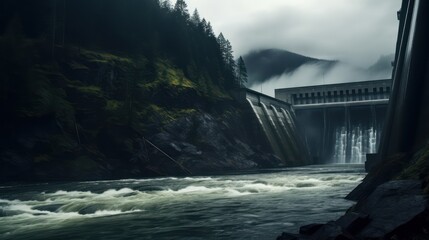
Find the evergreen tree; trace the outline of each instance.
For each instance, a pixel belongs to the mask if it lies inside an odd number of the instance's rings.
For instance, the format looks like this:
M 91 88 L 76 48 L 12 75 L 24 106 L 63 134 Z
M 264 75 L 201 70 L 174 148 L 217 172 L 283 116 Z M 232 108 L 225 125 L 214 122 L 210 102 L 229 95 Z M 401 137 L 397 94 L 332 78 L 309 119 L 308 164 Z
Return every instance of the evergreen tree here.
M 226 40 L 225 47 L 225 62 L 227 66 L 231 71 L 235 72 L 236 64 L 234 59 L 233 54 L 232 46 L 229 40 Z
M 212 37 L 216 36 L 214 34 L 214 32 L 210 22 L 208 22 L 204 29 L 204 30 L 207 35 L 207 36 Z
M 190 17 L 185 0 L 134 0 L 128 1 L 106 0 L 62 0 L 42 1 L 20 0 L 3 0 L 8 10 L 0 9 L 0 34 L 4 33 L 14 16 L 17 16 L 22 24 L 22 32 L 24 36 L 32 38 L 44 38 L 50 46 L 55 46 L 52 42 L 62 43 L 62 36 L 67 36 L 66 45 L 70 44 L 84 48 L 91 48 L 95 46 L 101 49 L 107 49 L 119 52 L 130 52 L 143 55 L 149 62 L 145 71 L 145 79 L 157 79 L 156 63 L 157 59 L 164 58 L 170 59 L 172 63 L 183 71 L 186 77 L 192 81 L 197 81 L 201 78 L 219 88 L 227 89 L 237 85 L 235 77 L 236 73 L 231 44 L 220 34 L 218 39 L 214 36 L 212 25 L 195 10 Z M 63 23 L 62 10 L 67 20 L 67 25 Z M 56 42 L 50 38 L 51 34 L 56 36 Z M 53 17 L 56 9 L 58 18 Z M 57 2 L 57 9 L 52 5 Z M 63 24 L 65 29 L 58 27 Z M 52 33 L 55 28 L 57 34 Z M 63 2 L 68 4 L 63 6 Z
M 191 18 L 191 22 L 196 26 L 199 26 L 201 22 L 201 19 L 199 13 L 197 9 L 195 9 L 193 14 Z
M 225 65 L 231 70 L 235 70 L 236 65 L 234 60 L 232 46 L 229 40 L 225 39 L 225 38 L 222 33 L 220 33 L 217 39 L 222 55 Z
M 226 40 L 222 32 L 218 35 L 217 41 L 219 45 L 222 56 L 222 57 L 225 63 L 226 56 L 225 58 L 226 54 L 225 56 L 226 50 Z M 205 23 L 205 19 L 203 19 L 203 24 Z
M 163 1 L 162 1 L 160 5 L 162 9 L 166 10 L 167 11 L 171 11 L 172 7 L 170 0 L 165 0 Z
M 227 80 L 226 85 L 231 86 L 237 86 L 236 67 L 236 63 L 233 56 L 233 52 L 231 44 L 229 40 L 225 39 L 225 38 L 222 33 L 220 33 L 217 39 L 222 58 L 225 71 L 224 73 L 226 77 Z
M 186 18 L 184 19 L 189 19 L 189 12 L 187 8 L 187 3 L 183 0 L 177 0 L 175 5 L 174 10 L 175 12 L 180 14 L 182 16 Z
M 240 87 L 244 87 L 247 82 L 248 78 L 247 69 L 244 61 L 242 57 L 240 56 L 237 62 L 237 77 L 238 83 Z

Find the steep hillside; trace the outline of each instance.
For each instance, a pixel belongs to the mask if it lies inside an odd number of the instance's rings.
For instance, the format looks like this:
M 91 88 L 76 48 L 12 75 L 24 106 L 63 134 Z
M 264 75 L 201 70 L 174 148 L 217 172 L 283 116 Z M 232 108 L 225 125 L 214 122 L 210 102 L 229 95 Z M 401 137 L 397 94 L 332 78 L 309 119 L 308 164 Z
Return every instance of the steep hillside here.
M 174 7 L 154 0 L 140 1 L 93 0 L 49 1 L 8 0 L 3 2 L 0 29 L 0 76 L 1 92 L 0 181 L 25 180 L 54 180 L 124 178 L 171 175 L 198 174 L 206 172 L 247 169 L 261 166 L 272 167 L 279 165 L 278 159 L 269 154 L 264 143 L 257 142 L 258 132 L 247 130 L 253 128 L 242 123 L 252 124 L 247 115 L 232 98 L 230 92 L 235 86 L 234 74 L 224 60 L 222 52 L 208 22 L 188 14 L 184 1 L 178 1 Z

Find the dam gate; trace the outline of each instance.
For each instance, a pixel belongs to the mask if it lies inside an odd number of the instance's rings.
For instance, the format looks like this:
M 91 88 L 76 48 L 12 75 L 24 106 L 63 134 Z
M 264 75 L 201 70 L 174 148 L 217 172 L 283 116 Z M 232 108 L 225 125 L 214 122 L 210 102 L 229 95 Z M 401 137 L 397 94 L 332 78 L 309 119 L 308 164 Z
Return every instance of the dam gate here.
M 364 163 L 366 159 L 366 154 L 373 154 L 377 152 L 388 104 L 391 90 L 392 80 L 389 79 L 337 84 L 335 84 L 278 89 L 274 90 L 276 98 L 290 104 L 296 115 L 296 120 L 298 123 L 298 132 L 302 135 L 310 153 L 316 163 Z

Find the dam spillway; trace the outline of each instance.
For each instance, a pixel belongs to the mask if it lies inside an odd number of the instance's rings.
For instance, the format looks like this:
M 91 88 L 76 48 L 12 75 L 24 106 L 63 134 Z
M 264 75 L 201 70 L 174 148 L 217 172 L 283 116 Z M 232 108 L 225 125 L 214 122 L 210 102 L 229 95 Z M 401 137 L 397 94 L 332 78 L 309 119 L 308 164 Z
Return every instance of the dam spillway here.
M 390 94 L 392 81 L 388 79 L 369 81 L 313 86 L 280 89 L 276 89 L 275 97 L 291 104 L 292 108 L 296 115 L 296 120 L 298 123 L 298 131 L 302 135 L 312 157 L 314 163 L 365 163 L 367 154 L 376 154 L 379 146 L 381 133 L 383 126 Z
M 251 110 L 252 116 L 256 123 L 253 127 L 260 130 L 260 135 L 271 149 L 274 154 L 282 160 L 285 166 L 298 166 L 302 165 L 334 163 L 345 164 L 362 164 L 366 162 L 367 154 L 376 154 L 378 150 L 392 84 L 391 79 L 357 82 L 293 88 L 276 89 L 274 98 L 249 89 L 243 89 L 239 96 Z
M 311 164 L 310 159 L 303 141 L 300 135 L 297 131 L 295 115 L 290 104 L 263 94 L 247 89 L 243 89 L 240 93 L 239 99 L 245 99 L 244 103 L 251 111 L 251 118 L 253 118 L 257 124 L 256 128 L 260 130 L 261 136 L 275 155 L 282 160 L 284 166 L 294 166 L 307 165 Z

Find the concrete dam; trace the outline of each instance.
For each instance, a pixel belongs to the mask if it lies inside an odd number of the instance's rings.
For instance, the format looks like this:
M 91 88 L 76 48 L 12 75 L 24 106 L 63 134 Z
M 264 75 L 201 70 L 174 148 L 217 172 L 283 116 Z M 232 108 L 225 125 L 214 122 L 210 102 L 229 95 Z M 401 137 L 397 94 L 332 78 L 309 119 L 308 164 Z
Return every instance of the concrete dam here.
M 296 114 L 296 118 L 298 131 L 304 139 L 314 163 L 365 163 L 367 154 L 375 154 L 379 146 L 381 135 L 390 95 L 392 82 L 390 79 L 368 81 L 292 88 L 276 89 L 275 94 L 276 98 L 289 103 Z
M 285 166 L 294 166 L 314 164 L 337 163 L 346 163 L 361 164 L 365 163 L 368 155 L 376 154 L 379 147 L 392 85 L 392 79 L 384 79 L 368 81 L 300 87 L 279 89 L 275 89 L 275 98 L 263 94 L 249 89 L 244 89 L 240 93 L 239 99 L 247 106 L 256 125 L 251 127 L 260 131 L 259 135 L 267 144 L 274 154 L 283 160 Z
M 285 166 L 293 166 L 308 165 L 312 163 L 302 137 L 298 131 L 295 114 L 293 110 L 292 105 L 283 101 L 260 93 L 249 89 L 242 89 L 238 98 L 248 109 L 251 114 L 249 115 L 252 119 L 255 125 L 253 130 L 259 131 L 262 141 L 266 143 L 275 155 L 281 159 Z

